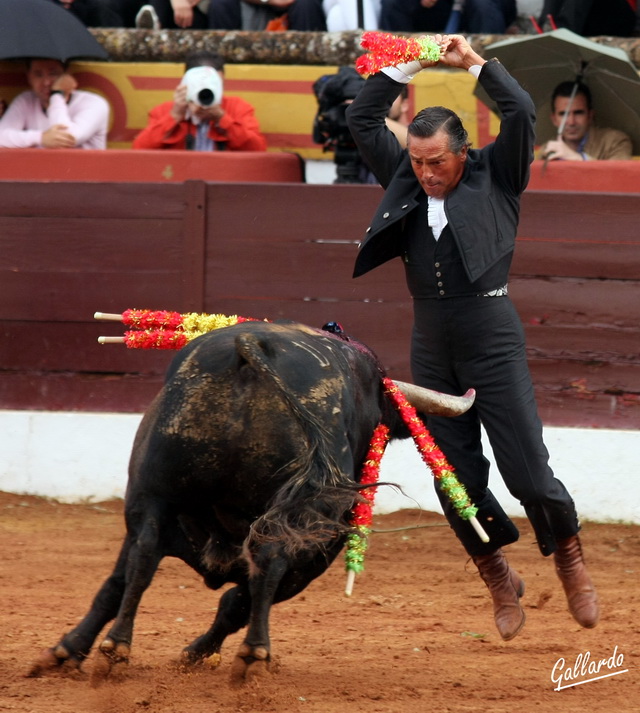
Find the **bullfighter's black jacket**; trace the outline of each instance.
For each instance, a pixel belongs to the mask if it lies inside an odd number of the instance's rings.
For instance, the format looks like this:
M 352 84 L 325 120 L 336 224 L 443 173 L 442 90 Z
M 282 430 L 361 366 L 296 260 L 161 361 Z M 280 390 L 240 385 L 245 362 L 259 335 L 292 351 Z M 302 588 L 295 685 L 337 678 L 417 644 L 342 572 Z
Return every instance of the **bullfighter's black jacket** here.
M 445 210 L 450 228 L 470 282 L 475 283 L 493 266 L 502 260 L 505 274 L 497 279 L 502 285 L 507 282 L 510 259 L 501 260 L 513 253 L 518 223 L 520 196 L 527 185 L 535 138 L 535 108 L 530 97 L 497 60 L 489 60 L 481 69 L 479 81 L 498 107 L 502 116 L 499 134 L 494 142 L 481 149 L 470 149 L 460 182 L 445 198 Z M 423 190 L 413 172 L 407 151 L 402 149 L 393 133 L 386 128 L 385 118 L 402 85 L 380 72 L 369 77 L 347 111 L 349 128 L 362 157 L 385 189 L 385 193 L 360 248 L 355 264 L 354 277 L 360 276 L 388 260 L 403 255 L 409 236 L 405 235 L 406 216 L 418 207 L 418 197 Z

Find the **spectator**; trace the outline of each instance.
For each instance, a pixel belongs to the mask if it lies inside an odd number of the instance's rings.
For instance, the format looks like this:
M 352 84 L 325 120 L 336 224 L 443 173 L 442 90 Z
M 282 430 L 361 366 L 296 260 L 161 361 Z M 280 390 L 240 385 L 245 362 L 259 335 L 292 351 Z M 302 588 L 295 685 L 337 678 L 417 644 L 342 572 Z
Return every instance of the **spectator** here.
M 153 0 L 143 6 L 136 18 L 136 26 L 151 29 L 209 29 L 208 13 L 210 8 L 210 0 Z
M 392 104 L 385 120 L 388 128 L 393 132 L 402 147 L 406 149 L 407 143 L 407 130 L 410 120 L 408 113 L 409 109 L 408 86 L 403 84 L 399 95 Z
M 32 59 L 27 61 L 27 79 L 31 90 L 22 93 L 15 98 L 0 120 L 0 147 L 11 148 L 41 147 L 46 148 L 66 148 L 105 149 L 109 117 L 109 106 L 105 99 L 94 93 L 77 90 L 77 82 L 62 62 L 52 59 Z
M 136 18 L 145 4 L 145 0 L 99 0 L 102 4 L 108 6 L 112 13 L 116 14 L 118 19 L 118 27 L 132 28 L 136 27 Z
M 134 26 L 139 29 L 154 29 L 156 30 L 161 29 L 161 24 L 159 18 L 153 5 L 147 4 L 143 4 L 140 8 L 135 17 L 134 22 Z
M 280 20 L 286 13 L 286 25 L 289 30 L 298 31 L 316 31 L 323 32 L 327 30 L 325 15 L 322 0 L 211 0 L 209 10 L 209 25 L 211 29 L 230 30 L 246 30 L 257 31 L 264 30 L 269 22 Z
M 51 0 L 55 3 L 62 6 L 69 11 L 88 27 L 136 27 L 136 18 L 143 6 L 151 8 L 153 6 L 145 5 L 145 0 Z
M 568 29 L 578 34 L 588 37 L 592 36 L 607 35 L 626 37 L 631 35 L 636 21 L 636 0 L 545 0 L 539 23 L 546 29 L 551 29 L 547 16 L 551 15 L 557 27 Z
M 186 60 L 185 75 L 176 89 L 173 100 L 164 103 L 151 110 L 148 124 L 134 140 L 133 149 L 175 149 L 249 151 L 266 151 L 266 141 L 260 130 L 253 108 L 248 102 L 238 97 L 229 97 L 223 93 L 223 59 L 218 55 L 207 50 L 190 53 Z M 210 80 L 213 93 L 212 103 L 202 105 L 188 96 L 188 88 L 185 78 L 193 69 L 211 67 L 213 71 Z M 215 94 L 223 94 L 220 101 Z
M 118 27 L 122 26 L 122 19 L 116 8 L 112 7 L 109 0 L 51 0 L 56 4 L 60 5 L 77 17 L 82 23 L 89 27 Z
M 630 159 L 632 155 L 632 141 L 624 132 L 614 129 L 597 127 L 594 123 L 594 114 L 590 89 L 580 81 L 572 101 L 571 96 L 576 83 L 572 81 L 566 81 L 558 85 L 553 92 L 551 103 L 552 107 L 551 121 L 558 130 L 562 127 L 562 135 L 556 139 L 545 143 L 540 152 L 542 157 L 551 160 L 609 160 Z
M 380 29 L 393 32 L 440 32 L 444 30 L 453 8 L 453 0 L 381 0 Z M 504 34 L 517 18 L 516 0 L 465 0 L 461 18 L 461 31 L 476 34 Z
M 361 25 L 358 21 L 357 10 L 357 3 L 353 0 L 323 0 L 323 7 L 326 18 L 327 31 L 332 32 L 348 31 L 357 29 L 372 30 L 377 30 L 379 25 L 380 4 L 380 0 L 363 0 L 363 16 Z

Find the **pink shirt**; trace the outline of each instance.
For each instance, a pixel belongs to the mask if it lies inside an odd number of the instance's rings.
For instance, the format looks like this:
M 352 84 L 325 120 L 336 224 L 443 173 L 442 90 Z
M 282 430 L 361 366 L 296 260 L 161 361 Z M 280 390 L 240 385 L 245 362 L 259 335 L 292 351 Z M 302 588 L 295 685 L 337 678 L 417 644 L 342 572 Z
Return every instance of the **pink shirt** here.
M 52 126 L 58 124 L 66 125 L 67 129 L 76 139 L 77 147 L 87 149 L 105 149 L 109 117 L 109 105 L 105 99 L 94 93 L 82 91 L 73 91 L 68 105 L 61 94 L 52 94 L 48 110 L 44 111 L 36 94 L 31 91 L 26 91 L 16 97 L 0 120 L 0 147 L 15 148 L 42 147 L 42 133 Z

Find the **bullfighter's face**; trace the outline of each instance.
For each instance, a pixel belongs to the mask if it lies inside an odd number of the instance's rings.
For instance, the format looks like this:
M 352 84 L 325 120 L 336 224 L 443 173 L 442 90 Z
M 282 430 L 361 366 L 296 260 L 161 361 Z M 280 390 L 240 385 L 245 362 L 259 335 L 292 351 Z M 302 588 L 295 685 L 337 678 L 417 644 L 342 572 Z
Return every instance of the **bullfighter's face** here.
M 455 188 L 461 179 L 467 155 L 467 150 L 465 146 L 460 153 L 454 153 L 450 148 L 449 135 L 442 129 L 429 137 L 422 137 L 408 136 L 408 151 L 413 171 L 426 194 L 434 198 L 443 198 Z

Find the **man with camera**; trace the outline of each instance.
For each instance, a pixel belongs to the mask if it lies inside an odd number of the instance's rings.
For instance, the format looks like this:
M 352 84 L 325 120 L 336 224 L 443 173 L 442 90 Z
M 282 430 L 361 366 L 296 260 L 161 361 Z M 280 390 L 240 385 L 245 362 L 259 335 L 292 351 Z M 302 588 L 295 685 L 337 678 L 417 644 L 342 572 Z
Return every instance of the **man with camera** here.
M 223 91 L 223 61 L 219 55 L 206 51 L 190 53 L 186 60 L 184 76 L 175 91 L 173 101 L 166 102 L 151 110 L 148 124 L 133 141 L 133 149 L 165 149 L 207 151 L 216 150 L 243 151 L 266 151 L 266 140 L 261 132 L 252 106 L 242 98 L 226 96 Z

